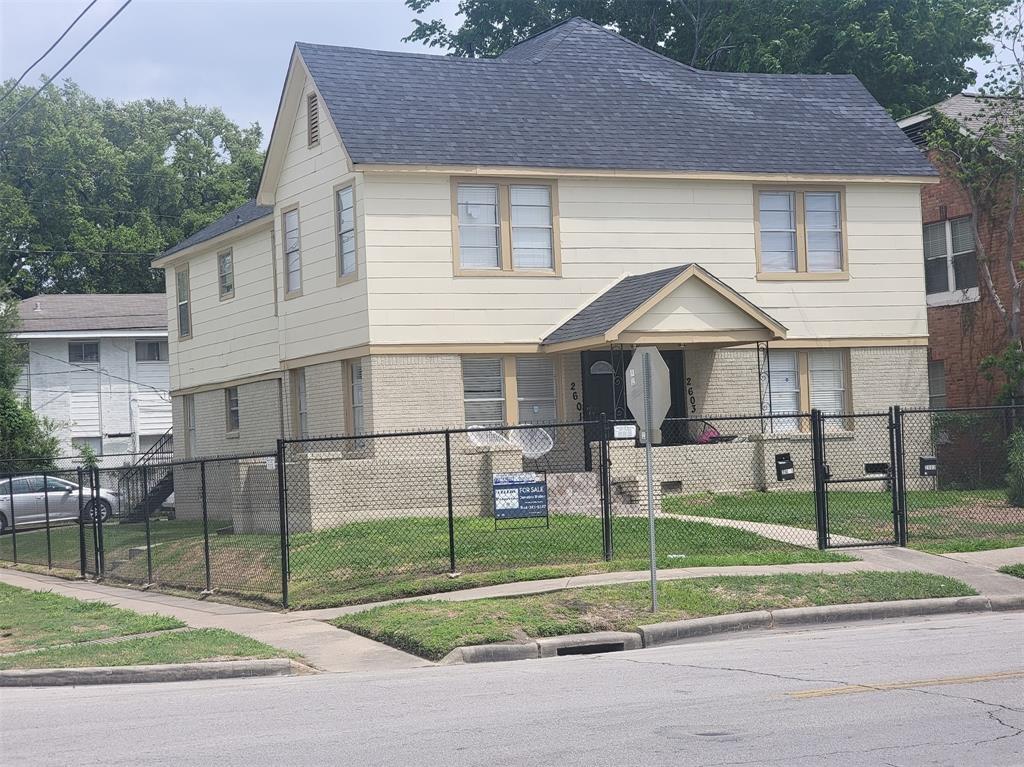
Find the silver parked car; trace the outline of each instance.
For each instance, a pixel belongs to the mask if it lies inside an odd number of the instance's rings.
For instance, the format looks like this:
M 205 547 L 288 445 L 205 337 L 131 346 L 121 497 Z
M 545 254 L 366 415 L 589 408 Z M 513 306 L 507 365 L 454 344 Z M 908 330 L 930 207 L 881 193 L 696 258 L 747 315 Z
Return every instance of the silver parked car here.
M 34 475 L 0 480 L 0 533 L 7 532 L 11 526 L 11 502 L 13 497 L 14 509 L 14 519 L 18 529 L 46 524 L 48 506 L 50 522 L 79 520 L 79 484 L 52 476 Z M 82 487 L 85 520 L 92 520 L 96 515 L 104 522 L 118 509 L 118 493 L 104 488 L 99 488 L 99 497 L 94 504 L 89 487 Z

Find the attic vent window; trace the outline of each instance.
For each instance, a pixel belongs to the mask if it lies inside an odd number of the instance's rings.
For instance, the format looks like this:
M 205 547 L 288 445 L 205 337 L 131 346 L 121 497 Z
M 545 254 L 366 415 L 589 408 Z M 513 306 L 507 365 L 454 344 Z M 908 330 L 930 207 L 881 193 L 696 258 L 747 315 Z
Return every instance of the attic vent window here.
M 318 96 L 314 93 L 310 93 L 307 98 L 308 147 L 312 147 L 317 145 L 320 139 L 319 126 L 319 111 Z

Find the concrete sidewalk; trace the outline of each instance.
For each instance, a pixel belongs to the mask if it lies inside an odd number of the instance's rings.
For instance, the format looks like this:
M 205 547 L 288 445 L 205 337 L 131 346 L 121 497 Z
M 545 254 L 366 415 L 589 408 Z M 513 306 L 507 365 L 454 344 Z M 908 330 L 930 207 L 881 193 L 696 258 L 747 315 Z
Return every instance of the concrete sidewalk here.
M 971 552 L 947 554 L 943 556 L 970 564 L 977 565 L 992 569 L 997 569 L 1007 565 L 1024 564 L 1024 546 Z
M 328 620 L 381 605 L 418 599 L 456 601 L 547 592 L 561 589 L 621 583 L 644 582 L 650 577 L 648 571 L 606 573 L 554 579 L 510 583 L 369 604 L 282 613 L 123 588 L 85 581 L 70 581 L 44 575 L 0 568 L 0 581 L 32 590 L 48 591 L 84 600 L 98 600 L 141 613 L 171 615 L 196 628 L 216 627 L 226 629 L 303 655 L 311 665 L 324 671 L 339 672 L 397 669 L 433 665 L 425 660 L 327 624 Z M 861 561 L 755 566 L 678 568 L 659 570 L 659 580 L 746 575 L 767 575 L 791 573 L 847 573 L 861 571 L 919 571 L 948 576 L 972 586 L 983 597 L 1018 595 L 1024 593 L 1024 580 L 996 572 L 992 567 L 959 559 L 965 555 L 938 556 L 909 549 L 885 547 L 867 547 L 843 551 Z
M 15 586 L 38 591 L 47 591 L 87 601 L 101 601 L 144 614 L 157 614 L 174 617 L 195 628 L 223 628 L 302 655 L 313 666 L 324 671 L 342 672 L 399 669 L 433 665 L 428 661 L 302 615 L 267 611 L 220 603 L 115 587 L 87 581 L 70 581 L 50 576 L 0 568 L 0 581 Z

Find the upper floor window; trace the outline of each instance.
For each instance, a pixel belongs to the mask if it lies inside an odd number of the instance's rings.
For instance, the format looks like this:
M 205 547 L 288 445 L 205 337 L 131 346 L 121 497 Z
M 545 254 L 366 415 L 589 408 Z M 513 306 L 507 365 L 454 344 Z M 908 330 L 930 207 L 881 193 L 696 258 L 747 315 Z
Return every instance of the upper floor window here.
M 233 433 L 238 432 L 240 425 L 240 415 L 238 387 L 229 387 L 225 389 L 226 429 L 228 433 Z
M 187 266 L 175 272 L 178 331 L 179 338 L 187 338 L 191 336 L 190 296 L 189 274 Z
M 218 273 L 219 295 L 222 300 L 230 298 L 234 296 L 234 286 L 233 257 L 232 250 L 229 249 L 218 254 Z
M 301 262 L 299 220 L 299 212 L 297 208 L 284 212 L 283 217 L 285 275 L 286 295 L 299 293 L 301 289 Z
M 846 270 L 843 227 L 844 211 L 843 194 L 841 190 L 795 189 L 763 189 L 758 191 L 757 233 L 758 276 L 762 278 L 780 277 L 785 279 L 797 274 L 820 277 L 828 274 L 843 275 Z
M 310 93 L 307 97 L 307 145 L 311 148 L 319 143 L 320 137 L 319 108 L 319 103 L 317 93 Z
M 556 274 L 559 268 L 559 255 L 557 237 L 557 204 L 554 184 L 545 182 L 519 183 L 474 181 L 454 181 L 455 214 L 453 225 L 457 272 L 492 271 L 499 274 L 521 272 Z
M 337 242 L 338 256 L 338 279 L 354 278 L 356 271 L 356 247 L 355 224 L 354 188 L 351 184 L 336 191 Z
M 159 362 L 167 360 L 166 343 L 154 340 L 140 340 L 135 342 L 136 362 Z
M 974 301 L 978 299 L 978 273 L 973 230 L 970 216 L 925 225 L 923 230 L 926 292 L 929 304 L 936 305 Z
M 68 359 L 71 364 L 98 364 L 100 360 L 99 353 L 99 344 L 96 342 L 73 342 L 68 344 Z

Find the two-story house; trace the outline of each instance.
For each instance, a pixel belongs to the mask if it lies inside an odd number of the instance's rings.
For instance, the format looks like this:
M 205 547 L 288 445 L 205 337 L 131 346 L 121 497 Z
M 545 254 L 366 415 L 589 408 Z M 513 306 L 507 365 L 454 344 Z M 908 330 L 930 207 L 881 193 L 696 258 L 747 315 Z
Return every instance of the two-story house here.
M 658 55 L 590 22 L 574 18 L 487 60 L 297 44 L 291 57 L 257 198 L 167 251 L 153 265 L 166 269 L 174 424 L 187 454 L 197 456 L 269 449 L 281 435 L 355 433 L 625 416 L 621 366 L 635 345 L 657 345 L 673 374 L 673 415 L 771 412 L 876 410 L 894 403 L 927 405 L 927 332 L 920 190 L 937 179 L 935 170 L 853 76 L 741 74 L 700 71 Z M 778 419 L 775 428 L 799 430 L 798 419 Z
M 26 358 L 19 388 L 35 412 L 55 423 L 63 455 L 76 455 L 76 448 L 88 446 L 100 457 L 147 451 L 161 440 L 171 427 L 166 310 L 166 297 L 162 294 L 64 294 L 40 295 L 19 302 L 20 325 L 16 337 L 25 346 Z

